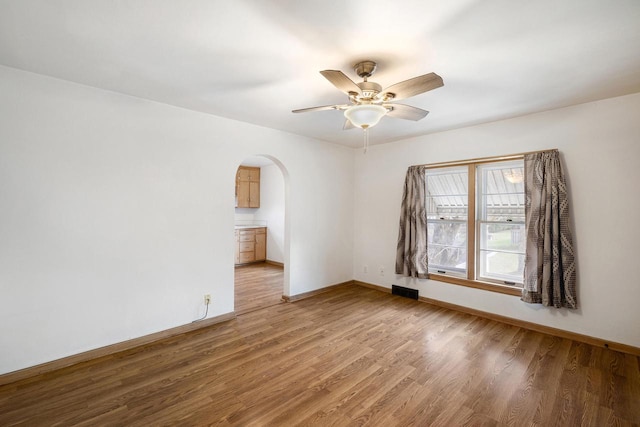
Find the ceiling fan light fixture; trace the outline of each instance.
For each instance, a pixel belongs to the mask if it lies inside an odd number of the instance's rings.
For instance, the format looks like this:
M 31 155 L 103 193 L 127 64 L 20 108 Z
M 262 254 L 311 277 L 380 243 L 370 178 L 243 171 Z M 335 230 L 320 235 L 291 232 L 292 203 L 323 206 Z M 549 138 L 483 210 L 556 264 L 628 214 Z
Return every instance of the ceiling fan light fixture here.
M 375 126 L 387 112 L 387 109 L 380 105 L 364 104 L 359 105 L 355 105 L 348 108 L 344 113 L 345 117 L 355 126 L 365 129 Z

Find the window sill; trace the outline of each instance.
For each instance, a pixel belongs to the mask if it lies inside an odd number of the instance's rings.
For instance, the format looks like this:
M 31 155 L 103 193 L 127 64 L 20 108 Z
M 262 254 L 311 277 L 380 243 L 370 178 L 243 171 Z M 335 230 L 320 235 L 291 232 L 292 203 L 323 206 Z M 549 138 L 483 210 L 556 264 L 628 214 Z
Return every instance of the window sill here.
M 428 279 L 433 280 L 479 289 L 515 296 L 521 296 L 523 288 L 506 286 L 485 282 L 471 280 L 463 278 L 430 273 L 428 275 Z

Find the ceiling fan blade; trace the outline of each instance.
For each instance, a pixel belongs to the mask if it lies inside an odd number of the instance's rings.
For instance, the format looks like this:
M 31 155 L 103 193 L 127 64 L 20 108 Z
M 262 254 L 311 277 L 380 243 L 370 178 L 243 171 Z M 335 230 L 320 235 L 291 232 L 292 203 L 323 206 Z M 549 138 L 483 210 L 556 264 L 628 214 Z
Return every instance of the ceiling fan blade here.
M 351 93 L 362 94 L 360 87 L 342 72 L 338 70 L 325 70 L 319 72 L 337 88 L 343 92 L 348 95 Z
M 347 130 L 352 129 L 357 127 L 353 125 L 350 120 L 346 119 L 343 126 L 343 130 Z
M 444 85 L 442 78 L 438 75 L 434 73 L 431 73 L 413 78 L 393 85 L 383 90 L 376 98 L 384 99 L 387 94 L 390 95 L 393 100 L 398 100 L 408 98 L 440 87 Z
M 293 113 L 314 112 L 314 111 L 335 110 L 340 110 L 345 109 L 349 106 L 347 105 L 329 105 L 325 106 L 322 106 L 306 108 L 302 109 L 292 110 Z
M 416 121 L 420 120 L 426 116 L 430 112 L 425 110 L 415 107 L 403 104 L 389 103 L 391 104 L 382 104 L 387 109 L 392 108 L 387 112 L 386 116 L 408 120 Z

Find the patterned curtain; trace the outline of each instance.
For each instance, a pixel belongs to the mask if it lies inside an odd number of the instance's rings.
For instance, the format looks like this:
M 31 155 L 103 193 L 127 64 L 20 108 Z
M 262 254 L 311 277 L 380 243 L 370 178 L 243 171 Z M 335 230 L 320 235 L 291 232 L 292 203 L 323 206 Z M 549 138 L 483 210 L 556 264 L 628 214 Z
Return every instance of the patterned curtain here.
M 525 225 L 527 238 L 522 301 L 529 303 L 538 303 L 547 306 L 577 308 L 576 287 L 576 272 L 571 232 L 569 226 L 569 210 L 566 184 L 562 170 L 558 151 L 550 151 L 525 155 Z
M 410 166 L 407 171 L 403 193 L 395 270 L 398 275 L 427 279 L 427 219 L 425 203 L 426 196 L 425 166 Z

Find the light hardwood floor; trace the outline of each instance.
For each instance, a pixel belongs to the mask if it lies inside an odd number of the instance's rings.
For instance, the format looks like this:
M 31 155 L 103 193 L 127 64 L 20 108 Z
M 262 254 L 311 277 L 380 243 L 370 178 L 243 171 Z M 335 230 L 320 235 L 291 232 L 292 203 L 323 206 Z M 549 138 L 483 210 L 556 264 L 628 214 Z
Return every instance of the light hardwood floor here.
M 0 387 L 0 425 L 111 425 L 144 426 L 168 425 L 275 426 L 309 425 L 434 426 L 531 426 L 630 426 L 640 424 L 640 358 L 515 327 L 350 284 L 294 303 L 280 304 L 242 314 L 237 319 L 20 382 Z
M 235 305 L 234 310 L 236 314 L 240 314 L 277 304 L 282 303 L 283 287 L 283 267 L 261 262 L 235 268 Z

